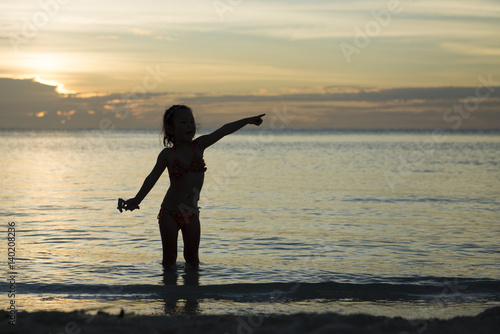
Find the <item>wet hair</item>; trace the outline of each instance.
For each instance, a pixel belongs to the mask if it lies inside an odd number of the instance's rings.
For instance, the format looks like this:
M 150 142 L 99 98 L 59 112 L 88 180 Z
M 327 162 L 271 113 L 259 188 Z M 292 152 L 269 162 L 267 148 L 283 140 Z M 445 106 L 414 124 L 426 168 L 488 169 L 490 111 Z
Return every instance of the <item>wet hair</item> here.
M 169 134 L 167 131 L 167 127 L 169 126 L 173 127 L 174 126 L 174 122 L 173 121 L 178 110 L 188 110 L 192 112 L 191 108 L 187 106 L 182 104 L 177 104 L 179 105 L 174 105 L 167 109 L 164 114 L 163 119 L 163 126 L 162 130 L 163 138 L 163 143 L 165 147 L 172 147 L 174 144 L 174 139 L 173 135 Z

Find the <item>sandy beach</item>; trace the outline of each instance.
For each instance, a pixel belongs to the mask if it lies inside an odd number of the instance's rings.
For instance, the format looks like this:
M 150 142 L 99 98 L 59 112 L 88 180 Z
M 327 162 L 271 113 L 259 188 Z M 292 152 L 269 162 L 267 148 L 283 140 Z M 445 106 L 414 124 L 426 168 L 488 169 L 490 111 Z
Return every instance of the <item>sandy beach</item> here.
M 264 333 L 313 333 L 317 334 L 330 333 L 446 333 L 496 333 L 500 327 L 500 307 L 493 307 L 473 317 L 457 317 L 447 320 L 433 319 L 411 320 L 400 318 L 380 317 L 362 314 L 348 315 L 341 315 L 333 313 L 317 314 L 310 314 L 302 313 L 290 315 L 247 315 L 243 316 L 229 315 L 185 316 L 139 316 L 132 314 L 124 314 L 114 315 L 102 312 L 92 315 L 77 311 L 68 313 L 60 312 L 19 312 L 16 317 L 17 322 L 16 326 L 8 324 L 9 315 L 7 311 L 1 311 L 2 324 L 0 328 L 2 333 L 107 333 L 229 333 L 241 334 Z

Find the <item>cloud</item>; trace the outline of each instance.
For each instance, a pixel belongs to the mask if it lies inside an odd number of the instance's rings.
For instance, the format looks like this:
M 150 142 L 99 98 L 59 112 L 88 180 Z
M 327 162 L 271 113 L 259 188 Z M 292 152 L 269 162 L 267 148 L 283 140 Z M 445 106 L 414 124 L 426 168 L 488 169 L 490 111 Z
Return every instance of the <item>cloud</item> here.
M 268 113 L 276 108 L 285 107 L 294 118 L 289 127 L 306 128 L 423 128 L 432 129 L 436 128 L 455 129 L 459 128 L 500 129 L 500 86 L 478 86 L 476 87 L 416 87 L 381 89 L 356 87 L 320 87 L 310 88 L 297 89 L 291 94 L 263 95 L 227 95 L 221 96 L 199 95 L 186 98 L 183 101 L 200 111 L 203 119 L 216 120 L 220 125 L 227 121 L 227 115 L 241 116 L 263 112 Z M 213 125 L 209 121 L 207 126 Z
M 252 94 L 229 94 L 223 95 L 200 93 L 162 92 L 142 95 L 138 99 L 127 93 L 101 94 L 97 95 L 59 94 L 56 86 L 37 82 L 33 79 L 0 78 L 0 123 L 2 128 L 98 128 L 104 124 L 111 124 L 115 128 L 161 128 L 161 119 L 165 108 L 173 104 L 186 103 L 192 107 L 199 122 L 205 127 L 216 127 L 235 119 L 261 113 L 273 114 L 273 110 L 285 108 L 294 119 L 286 126 L 298 128 L 489 128 L 500 129 L 500 88 L 499 84 L 470 87 L 422 87 L 386 88 L 346 86 L 321 86 L 283 89 L 282 93 L 274 93 L 263 90 Z M 494 83 L 494 78 L 483 78 L 484 82 Z
M 377 30 L 373 12 L 387 11 L 388 1 L 357 0 L 271 1 L 222 1 L 231 7 L 220 19 L 212 1 L 196 0 L 187 2 L 151 0 L 147 5 L 130 1 L 73 1 L 60 9 L 50 22 L 37 30 L 36 38 L 23 38 L 24 18 L 31 19 L 40 9 L 36 2 L 29 5 L 10 0 L 8 5 L 1 5 L 7 24 L 0 26 L 2 61 L 0 68 L 0 76 L 35 74 L 65 83 L 66 88 L 82 92 L 124 90 L 133 88 L 146 73 L 144 67 L 150 64 L 166 64 L 173 76 L 158 87 L 158 91 L 175 88 L 188 91 L 251 92 L 261 88 L 275 91 L 283 86 L 346 84 L 400 86 L 410 79 L 417 85 L 426 85 L 431 74 L 432 85 L 470 85 L 470 78 L 498 67 L 499 45 L 497 35 L 500 6 L 498 1 L 479 0 L 475 2 L 437 1 L 399 1 L 405 6 L 401 13 L 392 15 L 389 23 L 370 35 L 369 45 L 353 56 L 353 64 L 348 64 L 340 44 L 356 45 L 358 31 L 364 31 L 368 23 Z M 12 35 L 16 46 L 17 52 L 6 38 Z
M 174 38 L 166 35 L 157 35 L 156 34 L 155 39 L 160 40 L 172 41 L 176 41 L 177 39 Z
M 91 39 L 119 39 L 119 37 L 115 35 L 85 35 L 86 38 Z
M 25 79 L 0 78 L 0 123 L 2 128 L 59 128 L 70 120 L 72 120 L 71 127 L 94 127 L 98 126 L 99 114 L 102 116 L 102 108 L 108 96 L 80 98 L 75 95 L 58 93 L 58 86 L 37 82 L 35 78 Z M 90 115 L 89 110 L 101 112 Z
M 354 38 L 354 28 L 359 26 L 362 30 L 368 22 L 375 21 L 374 13 L 384 16 L 391 7 L 388 1 L 346 1 L 342 0 L 322 1 L 265 1 L 221 2 L 228 4 L 219 12 L 202 1 L 197 5 L 197 11 L 193 11 L 191 2 L 179 3 L 168 8 L 174 24 L 169 28 L 179 31 L 201 32 L 218 31 L 224 33 L 228 31 L 232 34 L 262 36 L 289 40 L 316 39 Z M 500 18 L 499 3 L 493 0 L 478 0 L 477 2 L 429 1 L 398 1 L 398 10 L 388 14 L 387 23 L 383 27 L 382 35 L 393 37 L 420 36 L 426 38 L 433 36 L 447 37 L 480 36 L 488 35 L 494 38 L 496 22 Z M 149 24 L 159 26 L 164 25 L 164 19 L 160 16 L 150 17 Z
M 442 44 L 442 48 L 451 52 L 459 54 L 477 56 L 487 56 L 496 57 L 500 56 L 500 47 L 494 48 L 496 47 L 483 47 L 475 45 L 470 45 L 455 43 L 447 42 Z
M 148 36 L 152 34 L 153 32 L 151 30 L 147 29 L 133 28 L 131 30 L 134 35 L 144 36 Z

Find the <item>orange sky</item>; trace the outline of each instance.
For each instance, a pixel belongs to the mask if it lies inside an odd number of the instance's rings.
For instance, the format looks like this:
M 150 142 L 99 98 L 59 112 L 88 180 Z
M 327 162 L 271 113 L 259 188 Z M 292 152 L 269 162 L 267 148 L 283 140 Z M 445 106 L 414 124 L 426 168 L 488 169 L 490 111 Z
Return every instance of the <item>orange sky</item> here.
M 500 3 L 496 1 L 326 1 L 196 1 L 184 2 L 154 1 L 99 1 L 53 0 L 29 1 L 3 0 L 0 5 L 1 18 L 0 31 L 0 127 L 74 128 L 99 126 L 99 121 L 105 118 L 113 119 L 117 127 L 156 127 L 164 109 L 174 103 L 189 103 L 206 126 L 213 126 L 240 116 L 285 108 L 296 117 L 288 126 L 334 128 L 437 128 L 499 128 L 500 54 Z M 127 108 L 127 118 L 120 114 L 119 107 Z M 460 113 L 457 103 L 469 108 Z

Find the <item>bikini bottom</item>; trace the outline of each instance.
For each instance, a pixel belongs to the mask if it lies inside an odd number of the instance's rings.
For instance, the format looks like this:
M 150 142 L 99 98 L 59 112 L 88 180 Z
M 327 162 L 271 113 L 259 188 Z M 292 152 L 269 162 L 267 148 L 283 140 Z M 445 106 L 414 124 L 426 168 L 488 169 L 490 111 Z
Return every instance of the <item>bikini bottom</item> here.
M 176 222 L 178 226 L 178 229 L 182 229 L 185 226 L 195 217 L 199 215 L 199 210 L 197 211 L 187 212 L 183 212 L 172 210 L 167 209 L 163 207 L 161 207 L 160 211 L 157 218 L 159 220 L 159 224 L 163 223 L 164 216 L 167 212 Z

